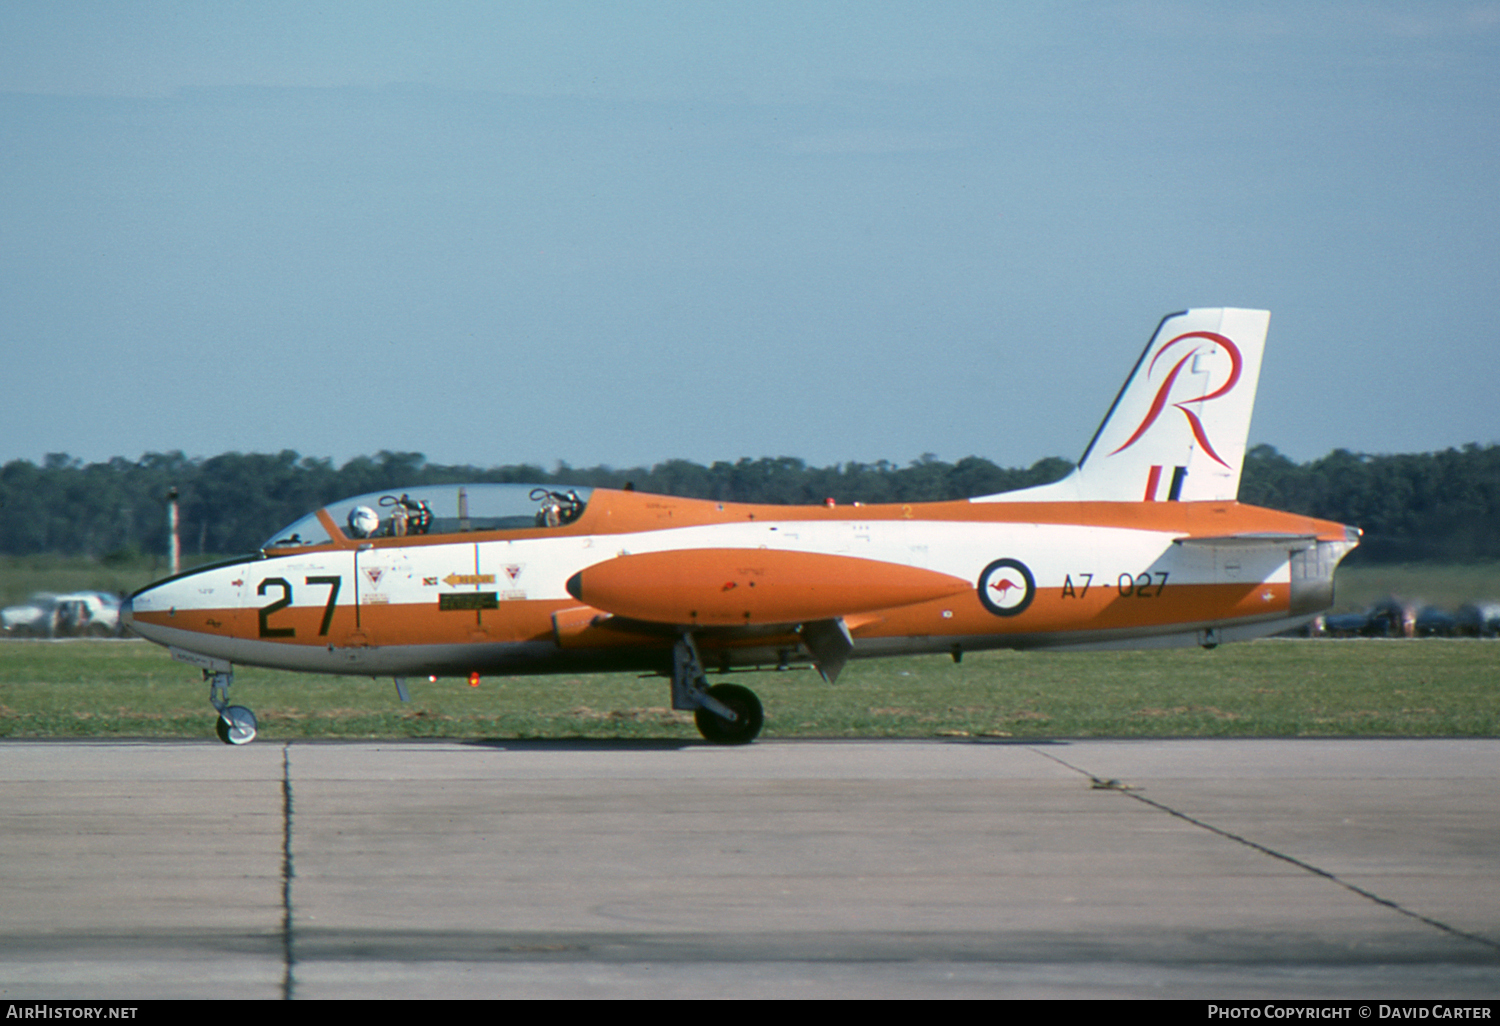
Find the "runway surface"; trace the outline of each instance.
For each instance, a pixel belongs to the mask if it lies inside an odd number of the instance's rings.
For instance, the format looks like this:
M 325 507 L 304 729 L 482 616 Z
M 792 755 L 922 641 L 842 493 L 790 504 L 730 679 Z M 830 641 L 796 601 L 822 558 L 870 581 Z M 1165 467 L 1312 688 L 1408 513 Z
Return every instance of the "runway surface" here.
M 263 740 L 238 750 L 210 742 L 0 742 L 0 998 L 842 997 L 1497 998 L 1500 990 L 1500 740 L 944 742 L 764 741 L 742 748 L 622 742 L 288 743 Z

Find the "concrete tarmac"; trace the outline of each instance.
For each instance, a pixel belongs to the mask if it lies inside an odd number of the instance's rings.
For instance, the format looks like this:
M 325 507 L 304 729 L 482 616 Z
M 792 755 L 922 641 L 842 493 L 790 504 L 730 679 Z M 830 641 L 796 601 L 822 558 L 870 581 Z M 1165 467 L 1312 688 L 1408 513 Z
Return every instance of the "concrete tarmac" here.
M 263 740 L 241 749 L 212 742 L 0 741 L 0 999 L 659 997 L 1005 997 L 1496 999 L 1500 987 L 1500 740 L 930 741 L 762 741 L 744 748 L 633 742 L 295 742 Z

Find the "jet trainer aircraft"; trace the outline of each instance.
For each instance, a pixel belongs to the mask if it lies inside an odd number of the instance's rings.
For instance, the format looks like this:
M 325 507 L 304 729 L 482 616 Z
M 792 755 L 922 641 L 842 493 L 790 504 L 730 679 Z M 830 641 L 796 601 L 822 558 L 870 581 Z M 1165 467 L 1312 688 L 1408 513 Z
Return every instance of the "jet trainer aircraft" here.
M 707 671 L 810 663 L 831 682 L 851 658 L 1005 648 L 1099 649 L 1203 645 L 1255 638 L 1302 624 L 1332 604 L 1334 568 L 1359 541 L 1356 527 L 1239 504 L 1237 493 L 1269 314 L 1249 309 L 1197 309 L 1164 317 L 1072 474 L 1053 484 L 955 502 L 799 507 L 726 503 L 615 490 L 483 484 L 422 487 L 354 497 L 318 510 L 273 535 L 258 553 L 168 578 L 136 592 L 123 611 L 135 631 L 203 670 L 223 741 L 241 745 L 256 736 L 255 716 L 227 701 L 235 663 L 322 673 L 393 677 L 403 700 L 405 678 L 640 669 L 670 677 L 673 708 L 691 711 L 708 741 L 749 743 L 763 727 L 762 703 L 747 687 L 708 681 Z

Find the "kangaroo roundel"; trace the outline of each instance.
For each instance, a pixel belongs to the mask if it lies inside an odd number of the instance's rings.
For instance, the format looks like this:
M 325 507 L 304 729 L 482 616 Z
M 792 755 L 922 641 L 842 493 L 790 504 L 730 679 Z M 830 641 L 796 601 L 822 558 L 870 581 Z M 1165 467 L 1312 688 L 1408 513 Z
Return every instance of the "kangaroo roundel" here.
M 980 601 L 990 612 L 1003 617 L 1017 616 L 1027 609 L 1035 596 L 1035 580 L 1029 569 L 1018 560 L 1006 558 L 996 560 L 987 565 L 979 578 L 977 588 Z

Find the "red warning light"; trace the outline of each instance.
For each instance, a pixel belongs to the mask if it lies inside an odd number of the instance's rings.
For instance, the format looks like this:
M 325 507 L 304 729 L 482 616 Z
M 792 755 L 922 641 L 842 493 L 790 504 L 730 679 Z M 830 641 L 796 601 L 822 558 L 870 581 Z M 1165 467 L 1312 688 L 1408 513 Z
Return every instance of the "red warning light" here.
M 476 689 L 479 685 L 480 679 L 480 674 L 476 671 L 470 673 L 468 678 L 469 686 Z

